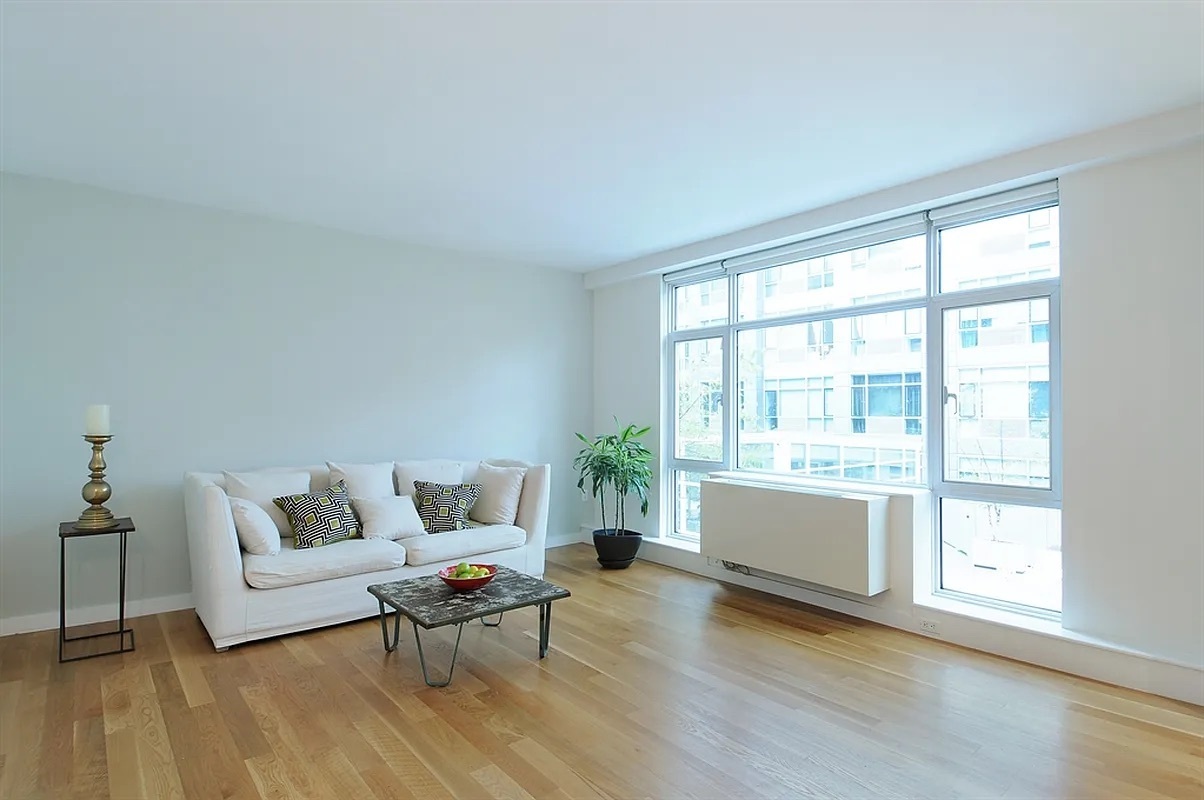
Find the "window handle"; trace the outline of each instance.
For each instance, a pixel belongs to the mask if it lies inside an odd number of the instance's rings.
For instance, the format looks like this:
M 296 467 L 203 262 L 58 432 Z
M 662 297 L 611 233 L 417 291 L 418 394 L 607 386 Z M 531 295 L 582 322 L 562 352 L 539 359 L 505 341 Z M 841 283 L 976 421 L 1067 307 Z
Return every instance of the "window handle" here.
M 945 405 L 949 404 L 950 400 L 952 400 L 954 406 L 953 411 L 954 415 L 960 415 L 960 410 L 958 394 L 949 392 L 947 386 L 943 387 L 944 395 L 944 401 Z

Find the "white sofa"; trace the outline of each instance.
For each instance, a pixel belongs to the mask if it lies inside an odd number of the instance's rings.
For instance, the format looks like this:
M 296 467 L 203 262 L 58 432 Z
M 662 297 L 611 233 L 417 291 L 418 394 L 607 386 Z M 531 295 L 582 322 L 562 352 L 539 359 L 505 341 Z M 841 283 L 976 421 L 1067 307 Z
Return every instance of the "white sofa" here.
M 442 567 L 470 556 L 474 561 L 504 565 L 539 578 L 543 576 L 551 465 L 534 465 L 508 460 L 489 460 L 489 465 L 526 467 L 514 526 L 488 526 L 394 542 L 383 539 L 356 539 L 305 550 L 283 549 L 279 555 L 262 556 L 247 554 L 240 546 L 221 473 L 188 472 L 184 479 L 184 496 L 192 581 L 192 594 L 197 613 L 218 650 L 240 643 L 368 617 L 378 613 L 377 601 L 366 590 L 367 585 L 434 573 Z M 282 469 L 310 472 L 310 491 L 320 491 L 330 486 L 330 473 L 325 465 Z M 478 462 L 461 462 L 464 482 L 472 482 L 478 469 Z M 277 588 L 253 588 L 248 578 L 259 584 Z

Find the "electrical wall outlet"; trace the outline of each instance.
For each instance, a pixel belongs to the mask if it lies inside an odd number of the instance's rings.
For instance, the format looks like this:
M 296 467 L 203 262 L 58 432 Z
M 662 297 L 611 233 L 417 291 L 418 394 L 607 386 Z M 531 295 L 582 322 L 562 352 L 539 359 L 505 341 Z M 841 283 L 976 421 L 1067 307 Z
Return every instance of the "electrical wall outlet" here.
M 921 631 L 927 634 L 936 636 L 940 636 L 939 624 L 937 621 L 928 619 L 921 619 L 919 623 Z

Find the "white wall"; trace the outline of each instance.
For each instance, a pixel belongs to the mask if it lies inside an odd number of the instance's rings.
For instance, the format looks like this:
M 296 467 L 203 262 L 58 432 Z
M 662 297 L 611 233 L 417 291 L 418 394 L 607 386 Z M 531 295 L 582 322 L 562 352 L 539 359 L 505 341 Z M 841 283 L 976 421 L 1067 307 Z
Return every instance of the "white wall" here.
M 661 315 L 660 276 L 651 276 L 614 285 L 594 294 L 593 316 L 594 368 L 593 429 L 581 432 L 589 437 L 614 430 L 616 416 L 621 425 L 633 424 L 652 427 L 643 441 L 655 455 L 654 470 L 658 475 L 661 468 L 662 427 L 660 409 L 661 374 L 660 337 Z M 658 536 L 660 513 L 660 492 L 653 490 L 647 519 L 640 518 L 638 501 L 629 499 L 626 509 L 626 528 Z M 593 528 L 600 527 L 598 505 L 590 499 L 584 502 L 583 524 Z
M 1204 146 L 1197 144 L 1076 173 L 1061 180 L 1063 285 L 1064 471 L 1064 625 L 1171 659 L 1204 666 Z
M 930 586 L 926 499 L 900 496 L 892 500 L 891 590 L 867 601 L 852 602 L 716 570 L 695 554 L 646 545 L 647 558 L 794 597 L 886 623 L 916 629 L 920 616 L 941 620 L 944 638 L 1081 674 L 1204 702 L 1204 531 L 1204 327 L 1204 243 L 1204 144 L 1197 138 L 1190 144 L 1061 176 L 1065 438 L 1064 482 L 1065 622 L 1069 638 L 1009 629 L 916 605 L 912 589 Z M 648 374 L 660 375 L 660 279 L 654 275 L 594 289 L 594 320 L 624 319 L 622 329 L 604 337 L 595 332 L 595 420 L 608 420 L 613 408 L 632 418 L 660 421 L 659 392 L 630 384 Z
M 414 249 L 396 243 L 6 174 L 0 179 L 0 477 L 0 620 L 57 609 L 57 522 L 78 516 L 89 451 L 80 437 L 88 403 L 111 403 L 115 436 L 107 450 L 114 513 L 133 516 L 138 528 L 131 541 L 130 596 L 135 599 L 187 594 L 190 585 L 180 485 L 183 471 L 415 457 L 514 457 L 553 463 L 553 488 L 549 535 L 578 530 L 580 507 L 570 469 L 574 432 L 591 424 L 590 303 L 579 274 L 488 262 L 484 259 Z M 116 597 L 116 539 L 72 543 L 71 603 L 86 606 Z

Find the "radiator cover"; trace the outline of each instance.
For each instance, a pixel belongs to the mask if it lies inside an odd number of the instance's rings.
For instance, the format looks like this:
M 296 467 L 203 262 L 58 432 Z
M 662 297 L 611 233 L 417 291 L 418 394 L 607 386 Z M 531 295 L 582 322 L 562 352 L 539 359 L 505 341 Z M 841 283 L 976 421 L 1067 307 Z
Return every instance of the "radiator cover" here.
M 701 481 L 701 553 L 709 558 L 731 562 L 790 578 L 863 596 L 872 596 L 890 588 L 888 560 L 889 546 L 888 497 L 884 496 L 761 483 L 727 478 L 711 478 Z

